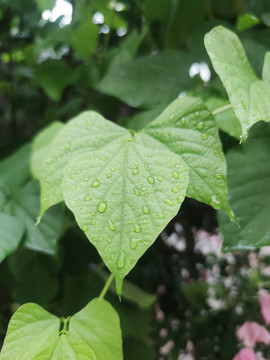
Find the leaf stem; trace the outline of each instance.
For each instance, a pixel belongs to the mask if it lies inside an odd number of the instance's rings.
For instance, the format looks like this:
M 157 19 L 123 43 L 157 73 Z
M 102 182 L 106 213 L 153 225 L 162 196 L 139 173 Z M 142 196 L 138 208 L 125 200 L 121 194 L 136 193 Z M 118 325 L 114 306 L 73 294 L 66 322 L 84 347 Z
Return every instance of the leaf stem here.
M 103 299 L 105 296 L 114 278 L 114 276 L 115 275 L 111 274 L 108 279 L 99 297 L 99 299 Z
M 220 107 L 213 110 L 212 113 L 214 115 L 218 114 L 219 113 L 223 112 L 233 107 L 232 106 L 231 104 L 227 104 L 225 105 Z

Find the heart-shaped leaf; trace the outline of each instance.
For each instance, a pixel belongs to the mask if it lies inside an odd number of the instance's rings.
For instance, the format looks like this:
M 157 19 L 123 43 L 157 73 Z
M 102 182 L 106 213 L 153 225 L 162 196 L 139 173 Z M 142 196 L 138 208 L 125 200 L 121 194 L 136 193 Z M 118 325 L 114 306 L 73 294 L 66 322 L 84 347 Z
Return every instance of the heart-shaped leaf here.
M 226 89 L 234 110 L 241 123 L 242 129 L 242 138 L 247 139 L 248 129 L 259 120 L 270 121 L 270 85 L 269 81 L 263 81 L 258 79 L 250 65 L 242 45 L 237 35 L 222 26 L 218 26 L 205 36 L 205 46 L 215 69 L 222 81 Z M 263 73 L 264 80 L 268 80 L 269 68 L 269 55 L 266 55 Z
M 186 194 L 186 188 L 189 196 L 223 210 L 232 216 L 227 199 L 226 166 L 214 118 L 200 100 L 191 98 L 183 98 L 175 101 L 155 120 L 140 132 L 134 134 L 106 120 L 94 112 L 84 113 L 71 121 L 60 130 L 51 144 L 49 154 L 39 175 L 42 191 L 42 213 L 50 206 L 64 199 L 69 207 L 74 213 L 78 224 L 98 250 L 105 263 L 116 278 L 118 295 L 120 294 L 124 276 L 133 268 L 139 258 L 153 242 L 166 225 L 176 214 Z

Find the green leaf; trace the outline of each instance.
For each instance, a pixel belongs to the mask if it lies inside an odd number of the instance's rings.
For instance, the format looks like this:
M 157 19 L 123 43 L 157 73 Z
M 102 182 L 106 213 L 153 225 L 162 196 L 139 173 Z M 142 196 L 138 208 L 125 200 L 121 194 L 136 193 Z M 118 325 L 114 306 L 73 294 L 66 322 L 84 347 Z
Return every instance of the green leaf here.
M 8 330 L 0 356 L 0 360 L 11 359 L 18 359 L 22 360 L 35 359 L 49 359 L 58 360 L 62 359 L 101 360 L 105 359 L 118 360 L 122 359 L 122 352 L 121 333 L 118 315 L 109 303 L 104 300 L 94 299 L 83 309 L 69 319 L 61 320 L 45 310 L 38 305 L 30 303 L 21 306 L 13 316 L 9 324 Z M 61 322 L 64 326 L 60 333 L 60 328 Z
M 22 238 L 25 228 L 24 224 L 19 220 L 14 217 L 4 213 L 0 212 L 0 263 L 4 259 L 11 253 L 16 250 Z
M 60 122 L 54 122 L 40 132 L 34 139 L 32 147 L 31 166 L 31 171 L 34 177 L 38 179 L 40 171 L 41 171 L 47 157 L 48 147 L 48 146 L 61 128 L 64 124 Z
M 108 73 L 97 86 L 98 90 L 118 98 L 131 106 L 144 108 L 151 107 L 163 104 L 167 105 L 179 95 L 181 91 L 185 90 L 190 86 L 191 82 L 188 71 L 191 64 L 187 54 L 183 52 L 171 51 L 173 52 L 165 52 L 157 55 L 153 55 L 142 58 L 123 64 L 111 68 Z
M 106 120 L 94 112 L 86 112 L 71 121 L 59 131 L 52 143 L 45 167 L 40 174 L 42 193 L 42 215 L 47 208 L 64 199 L 68 207 L 72 210 L 79 225 L 97 249 L 108 268 L 116 277 L 117 291 L 120 295 L 124 276 L 133 268 L 138 260 L 172 218 L 176 215 L 188 189 L 188 196 L 207 203 L 216 208 L 221 208 L 232 217 L 227 199 L 226 166 L 214 118 L 200 100 L 189 98 L 183 98 L 175 101 L 154 121 L 141 132 L 133 136 L 130 132 Z
M 232 32 L 221 26 L 218 26 L 205 36 L 205 46 L 215 69 L 222 81 L 227 91 L 234 110 L 241 123 L 242 129 L 242 138 L 246 140 L 248 129 L 259 120 L 270 121 L 270 105 L 269 101 L 270 93 L 270 83 L 259 80 L 255 74 L 249 63 L 242 45 L 238 37 Z
M 123 360 L 122 351 L 122 344 L 120 324 L 118 315 L 111 305 L 107 301 L 97 298 L 93 300 L 80 311 L 71 318 L 69 328 L 70 333 L 75 332 L 79 335 L 82 340 L 90 345 L 95 355 L 95 360 L 105 360 L 103 359 L 119 360 Z
M 87 21 L 79 26 L 74 32 L 72 32 L 71 38 L 69 42 L 73 49 L 82 57 L 86 59 L 88 59 L 93 52 L 95 51 L 97 44 L 99 30 L 98 26 L 91 21 Z
M 38 85 L 42 87 L 45 93 L 52 99 L 56 101 L 60 101 L 63 92 L 66 87 L 74 82 L 76 77 L 76 73 L 70 68 L 68 64 L 62 61 L 58 60 L 48 60 L 37 67 L 35 73 L 35 81 Z
M 260 23 L 260 20 L 255 16 L 251 14 L 247 13 L 243 15 L 238 16 L 237 23 L 236 27 L 238 31 L 243 31 L 252 27 Z
M 30 145 L 26 145 L 8 158 L 0 163 L 0 211 L 13 217 L 17 221 L 19 231 L 20 223 L 25 228 L 25 238 L 24 245 L 29 248 L 50 254 L 54 254 L 56 250 L 56 243 L 61 231 L 63 214 L 63 210 L 58 206 L 51 209 L 44 217 L 40 225 L 36 227 L 35 223 L 39 212 L 39 199 L 40 195 L 38 183 L 32 180 L 30 175 L 29 164 L 30 151 L 31 149 Z M 10 237 L 15 234 L 14 230 L 10 233 Z M 16 242 L 20 240 L 16 236 Z
M 269 158 L 270 148 L 270 128 L 268 124 L 258 123 L 251 129 L 248 141 L 239 148 L 233 149 L 227 153 L 229 195 L 230 203 L 239 223 L 240 227 L 235 224 L 230 222 L 224 217 L 222 213 L 219 213 L 219 224 L 224 237 L 224 241 L 223 250 L 226 251 L 255 249 L 270 244 L 270 227 L 269 223 L 270 211 L 270 162 Z

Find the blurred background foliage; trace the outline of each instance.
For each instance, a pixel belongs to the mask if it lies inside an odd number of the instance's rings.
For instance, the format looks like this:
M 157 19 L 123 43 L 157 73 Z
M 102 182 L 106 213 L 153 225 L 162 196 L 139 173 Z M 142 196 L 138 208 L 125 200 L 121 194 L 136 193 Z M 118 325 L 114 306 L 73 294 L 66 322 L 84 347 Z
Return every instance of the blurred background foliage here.
M 59 316 L 71 315 L 100 293 L 107 275 L 97 252 L 78 228 L 72 215 L 62 204 L 48 211 L 38 228 L 35 223 L 39 210 L 39 188 L 29 169 L 30 144 L 35 135 L 44 127 L 55 121 L 65 122 L 82 111 L 90 109 L 123 126 L 138 130 L 153 119 L 176 97 L 189 94 L 201 97 L 212 110 L 228 103 L 227 95 L 219 79 L 213 70 L 203 44 L 204 35 L 215 26 L 222 24 L 238 33 L 256 73 L 260 76 L 265 52 L 270 50 L 270 2 L 266 0 L 121 0 L 0 0 L 0 159 L 0 322 L 0 333 L 3 341 L 10 316 L 20 304 L 33 300 Z M 222 255 L 221 248 L 222 238 L 218 229 L 215 210 L 187 198 L 179 213 L 166 228 L 154 244 L 140 260 L 126 282 L 121 304 L 112 288 L 107 298 L 119 313 L 124 339 L 124 360 L 152 360 L 231 359 L 238 350 L 235 328 L 246 320 L 262 322 L 258 302 L 258 290 L 262 287 L 270 291 L 270 252 L 266 249 L 258 251 Z M 239 143 L 239 125 L 230 109 L 216 118 L 225 152 Z M 257 351 L 270 358 L 270 350 L 259 345 Z

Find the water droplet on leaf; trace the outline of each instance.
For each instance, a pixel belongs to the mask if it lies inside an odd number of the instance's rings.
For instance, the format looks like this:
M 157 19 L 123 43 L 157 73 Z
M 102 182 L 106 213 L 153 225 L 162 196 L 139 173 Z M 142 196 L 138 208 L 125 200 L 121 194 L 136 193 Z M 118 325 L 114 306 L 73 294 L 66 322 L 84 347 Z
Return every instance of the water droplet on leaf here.
M 93 187 L 99 187 L 100 185 L 100 181 L 96 179 L 96 180 L 93 181 L 91 185 Z
M 139 225 L 135 224 L 134 226 L 134 230 L 137 234 L 138 233 L 141 231 L 141 227 Z
M 150 175 L 147 179 L 150 184 L 154 184 L 155 182 L 154 178 L 151 176 Z
M 102 213 L 106 211 L 107 205 L 107 203 L 105 202 L 100 202 L 97 207 L 98 212 Z
M 174 206 L 175 204 L 172 200 L 168 199 L 166 199 L 162 201 L 164 202 L 164 203 L 170 206 Z
M 146 206 L 143 206 L 142 210 L 145 214 L 149 214 L 150 213 L 150 209 Z
M 120 270 L 121 269 L 125 266 L 125 253 L 124 255 L 123 251 L 121 251 L 118 257 L 117 262 L 117 266 Z

